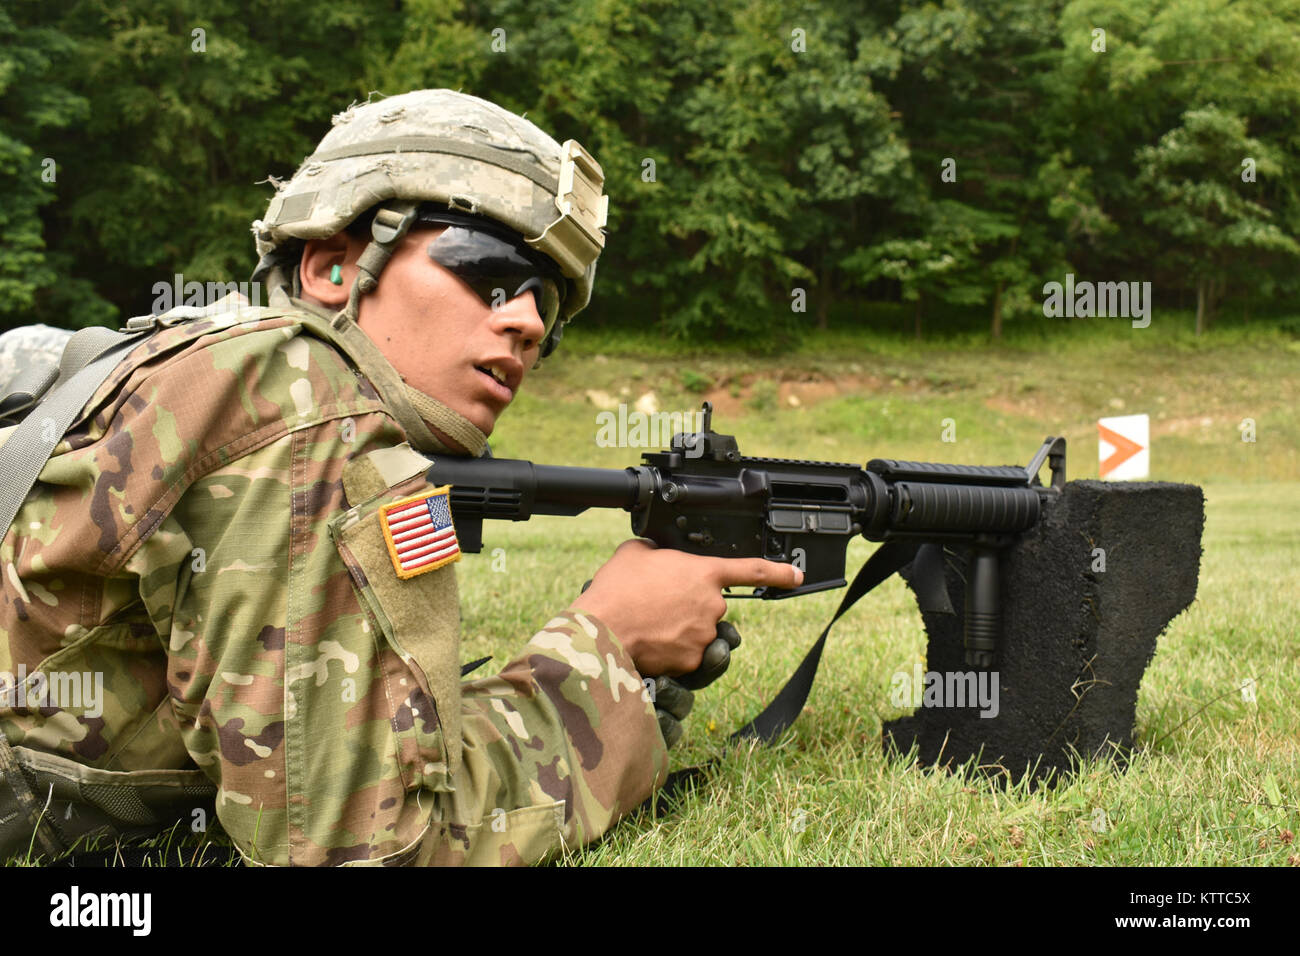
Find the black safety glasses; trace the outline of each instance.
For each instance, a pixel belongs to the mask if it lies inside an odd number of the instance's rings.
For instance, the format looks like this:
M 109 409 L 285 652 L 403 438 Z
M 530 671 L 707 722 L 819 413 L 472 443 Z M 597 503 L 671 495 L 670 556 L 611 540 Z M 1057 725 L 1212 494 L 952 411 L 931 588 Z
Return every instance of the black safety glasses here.
M 513 240 L 476 222 L 447 222 L 451 214 L 421 214 L 418 221 L 422 224 L 447 226 L 427 247 L 428 255 L 471 288 L 486 305 L 499 306 L 527 292 L 533 293 L 538 313 L 545 326 L 543 342 L 555 326 L 563 300 L 564 281 L 559 269 L 543 254 L 532 249 L 521 241 Z

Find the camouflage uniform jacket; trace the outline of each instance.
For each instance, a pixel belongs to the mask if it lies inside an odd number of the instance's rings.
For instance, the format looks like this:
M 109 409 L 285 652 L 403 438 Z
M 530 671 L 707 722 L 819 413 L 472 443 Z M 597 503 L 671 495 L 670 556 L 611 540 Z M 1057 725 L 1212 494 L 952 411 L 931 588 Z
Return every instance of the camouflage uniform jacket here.
M 526 863 L 596 838 L 648 796 L 666 775 L 667 756 L 650 703 L 629 655 L 602 622 L 576 612 L 554 616 L 498 675 L 461 683 L 455 564 L 401 581 L 383 539 L 379 508 L 430 489 L 398 423 L 370 383 L 332 345 L 304 330 L 296 307 L 243 311 L 179 324 L 152 337 L 111 375 L 60 444 L 1 546 L 0 671 L 27 675 L 26 691 L 73 674 L 103 675 L 103 694 L 96 708 L 69 706 L 69 698 L 24 701 L 0 693 L 0 730 L 28 764 L 73 768 L 84 789 L 133 781 L 172 787 L 210 779 L 221 824 L 250 863 Z

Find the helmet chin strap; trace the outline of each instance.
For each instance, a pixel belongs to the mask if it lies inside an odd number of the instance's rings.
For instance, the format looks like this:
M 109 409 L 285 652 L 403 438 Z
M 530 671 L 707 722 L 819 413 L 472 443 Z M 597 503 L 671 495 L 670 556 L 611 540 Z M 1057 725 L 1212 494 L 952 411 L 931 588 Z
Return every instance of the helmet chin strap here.
M 474 457 L 480 457 L 487 442 L 487 437 L 480 429 L 464 417 L 433 397 L 406 385 L 407 398 L 422 420 L 438 433 L 447 437 Z
M 397 246 L 415 221 L 419 205 L 419 200 L 392 200 L 378 209 L 371 225 L 372 240 L 362 253 L 357 262 L 357 275 L 351 287 L 347 304 L 335 320 L 336 325 L 344 317 L 354 323 L 358 321 L 361 296 L 374 290 L 377 285 L 379 275 L 391 257 Z
M 470 421 L 440 401 L 407 385 L 373 342 L 359 329 L 358 321 L 361 296 L 375 290 L 380 273 L 415 220 L 420 201 L 394 200 L 379 208 L 371 227 L 372 239 L 357 261 L 358 274 L 351 287 L 347 305 L 331 319 L 330 329 L 362 371 L 369 377 L 404 429 L 413 448 L 423 452 L 457 453 L 435 435 L 434 430 L 457 444 L 471 456 L 479 457 L 487 443 L 487 436 Z

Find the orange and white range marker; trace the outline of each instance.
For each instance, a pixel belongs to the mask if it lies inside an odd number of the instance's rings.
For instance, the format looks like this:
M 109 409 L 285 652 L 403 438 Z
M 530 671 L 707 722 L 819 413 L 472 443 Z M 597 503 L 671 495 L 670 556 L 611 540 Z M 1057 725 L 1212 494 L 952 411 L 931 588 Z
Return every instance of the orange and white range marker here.
M 1149 472 L 1149 416 L 1145 414 L 1103 418 L 1098 421 L 1099 441 L 1100 478 L 1108 480 L 1131 480 L 1148 478 Z

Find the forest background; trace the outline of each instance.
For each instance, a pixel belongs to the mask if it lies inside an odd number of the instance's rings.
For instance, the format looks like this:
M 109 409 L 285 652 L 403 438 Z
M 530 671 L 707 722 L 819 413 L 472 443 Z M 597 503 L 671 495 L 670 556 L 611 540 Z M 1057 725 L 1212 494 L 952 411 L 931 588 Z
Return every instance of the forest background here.
M 37 321 L 68 328 L 115 323 L 150 310 L 158 281 L 246 281 L 255 263 L 249 226 L 274 194 L 269 177 L 287 179 L 328 127 L 330 116 L 371 95 L 431 87 L 461 89 L 521 112 L 560 139 L 578 138 L 604 165 L 611 229 L 592 306 L 578 321 L 702 343 L 730 340 L 768 351 L 785 347 L 810 327 L 871 328 L 908 337 L 976 333 L 998 339 L 1010 323 L 1069 324 L 1043 315 L 1046 282 L 1150 282 L 1155 310 L 1172 309 L 1198 333 L 1216 323 L 1300 324 L 1287 310 L 1300 281 L 1300 197 L 1292 174 L 1300 147 L 1300 2 L 1296 0 L 946 0 L 942 3 L 746 0 L 691 4 L 610 0 L 362 0 L 247 2 L 228 0 L 7 0 L 0 20 L 0 330 Z

